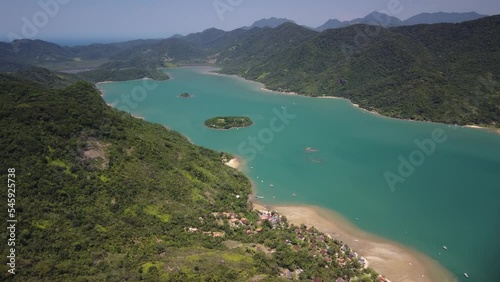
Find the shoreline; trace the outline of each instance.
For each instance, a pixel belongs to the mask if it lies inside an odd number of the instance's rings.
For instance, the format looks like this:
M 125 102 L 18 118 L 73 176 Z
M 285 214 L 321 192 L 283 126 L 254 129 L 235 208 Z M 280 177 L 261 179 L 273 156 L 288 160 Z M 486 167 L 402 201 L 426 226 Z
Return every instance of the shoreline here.
M 215 128 L 208 126 L 205 125 L 206 128 L 213 130 L 219 131 L 223 131 L 238 130 L 244 128 L 251 127 L 251 124 L 250 126 L 242 127 L 234 127 L 227 129 L 223 129 Z
M 270 208 L 278 211 L 282 215 L 287 217 L 290 223 L 313 225 L 322 232 L 332 235 L 333 238 L 339 238 L 350 246 L 357 252 L 368 260 L 371 267 L 384 276 L 394 281 L 454 281 L 454 277 L 435 261 L 431 258 L 410 248 L 369 233 L 360 229 L 347 220 L 333 211 L 310 206 L 288 206 L 285 204 Z M 242 163 L 242 159 L 235 157 L 224 164 L 243 172 Z M 305 96 L 292 92 L 280 92 L 268 90 L 277 94 Z M 347 99 L 340 97 L 327 96 L 317 98 L 340 99 Z M 234 77 L 254 83 L 262 83 L 250 80 L 234 75 Z M 256 206 L 254 197 L 252 197 L 251 202 Z M 360 107 L 349 100 L 352 105 L 359 108 Z M 254 196 L 256 192 L 254 185 L 252 193 Z M 226 75 L 217 73 L 208 73 L 214 75 Z M 364 109 L 364 111 L 371 112 Z M 420 276 L 422 273 L 424 277 Z
M 109 83 L 113 83 L 116 81 L 102 81 L 100 82 L 96 82 L 95 85 L 105 84 Z
M 113 83 L 117 83 L 129 81 L 142 80 L 140 81 L 145 80 L 155 80 L 153 79 L 148 77 L 144 77 L 142 78 L 135 79 L 120 81 L 121 80 L 115 81 L 109 80 L 97 82 L 95 84 L 96 86 L 102 84 Z
M 406 121 L 417 122 L 435 123 L 445 125 L 452 126 L 455 124 L 449 124 L 441 122 L 405 119 L 383 115 L 378 112 L 373 110 L 369 110 L 361 107 L 357 104 L 353 103 L 350 99 L 334 96 L 309 96 L 294 92 L 279 91 L 267 89 L 265 84 L 261 82 L 247 79 L 238 75 L 234 74 L 232 75 L 215 72 L 222 69 L 219 66 L 203 64 L 200 65 L 185 65 L 175 67 L 177 68 L 197 68 L 201 70 L 200 73 L 204 74 L 222 76 L 227 76 L 242 80 L 248 82 L 255 83 L 259 86 L 261 91 L 266 92 L 270 92 L 276 94 L 289 95 L 293 95 L 311 98 L 330 99 L 343 99 L 348 101 L 355 107 L 365 112 L 387 118 Z M 478 125 L 460 125 L 460 127 L 467 128 L 483 130 L 496 134 L 500 134 L 500 128 L 490 127 Z M 122 81 L 103 81 L 101 82 L 97 82 L 96 85 L 100 84 L 118 82 Z M 144 77 L 145 78 L 135 80 L 153 80 L 150 78 Z M 173 80 L 173 77 L 169 75 L 169 80 Z M 163 68 L 164 70 L 168 70 L 168 68 Z M 167 75 L 169 73 L 166 71 Z
M 358 104 L 354 103 L 349 99 L 343 97 L 331 96 L 310 96 L 304 95 L 294 92 L 278 91 L 265 88 L 265 86 L 259 89 L 265 92 L 270 92 L 275 94 L 290 95 L 294 95 L 312 98 L 323 99 L 336 99 L 345 100 L 349 102 L 353 106 L 367 113 L 373 114 L 381 117 L 395 119 L 404 121 L 415 122 L 435 123 L 444 125 L 453 126 L 453 124 L 449 124 L 440 122 L 405 119 L 387 116 L 380 113 L 374 110 L 370 110 L 363 108 Z M 477 125 L 460 125 L 460 127 L 465 128 L 477 129 L 481 130 L 485 130 L 493 133 L 500 134 L 500 128 L 489 127 Z M 255 82 L 255 81 L 248 80 L 248 81 Z M 256 82 L 259 83 L 261 82 Z
M 409 247 L 403 245 L 369 233 L 353 225 L 352 223 L 333 211 L 312 206 L 290 206 L 283 204 L 275 207 L 269 206 L 276 211 L 287 217 L 290 223 L 294 221 L 308 225 L 313 225 L 319 230 L 324 233 L 331 234 L 333 238 L 346 238 L 341 239 L 369 261 L 371 267 L 381 274 L 394 281 L 454 281 L 454 277 L 436 261 L 424 254 Z M 311 97 L 291 92 L 281 92 L 269 90 L 265 90 L 261 90 L 278 94 L 287 95 L 294 95 L 312 98 L 335 99 L 342 99 L 347 100 L 355 107 L 357 107 L 369 113 L 377 114 L 383 117 L 388 117 L 383 115 L 363 109 L 346 98 L 329 96 L 323 97 Z M 235 157 L 224 164 L 243 172 L 241 159 Z M 480 129 L 495 130 L 495 129 L 482 127 L 473 125 L 460 126 Z M 230 75 L 235 78 L 244 80 L 249 82 L 261 84 L 260 82 L 252 81 L 236 75 Z M 226 76 L 226 75 L 207 71 L 206 74 Z M 251 197 L 250 201 L 255 206 L 259 205 L 255 202 L 255 197 Z M 255 195 L 256 191 L 254 185 L 252 195 Z M 416 120 L 409 120 L 394 118 L 399 120 L 412 121 Z M 496 129 L 497 133 L 500 133 L 500 129 Z M 424 277 L 418 276 L 424 273 Z M 437 124 L 448 125 L 443 123 Z
M 370 267 L 388 279 L 395 281 L 454 281 L 455 277 L 446 269 L 433 259 L 418 251 L 367 232 L 357 227 L 339 214 L 333 211 L 315 206 L 299 205 L 279 205 L 275 206 L 262 204 L 252 199 L 250 201 L 254 209 L 263 210 L 273 210 L 286 217 L 289 223 L 299 226 L 302 224 L 309 226 L 313 226 L 322 232 L 331 236 L 335 239 L 341 240 L 366 259 Z
M 405 119 L 383 115 L 376 111 L 363 108 L 357 104 L 354 103 L 349 99 L 343 97 L 331 96 L 309 96 L 294 92 L 279 91 L 268 89 L 264 83 L 258 81 L 250 80 L 235 74 L 231 75 L 214 72 L 221 69 L 221 68 L 215 66 L 201 65 L 196 66 L 181 66 L 184 67 L 189 67 L 193 68 L 198 67 L 212 68 L 214 70 L 207 70 L 205 69 L 200 72 L 204 74 L 216 75 L 233 77 L 239 79 L 249 82 L 258 84 L 260 86 L 260 90 L 264 92 L 268 92 L 276 94 L 301 96 L 303 97 L 325 99 L 341 99 L 349 101 L 353 106 L 365 112 L 383 117 L 388 118 L 406 121 L 417 122 L 435 123 L 445 125 L 453 126 L 455 124 L 449 124 L 440 122 Z M 468 128 L 484 130 L 493 133 L 500 134 L 500 128 L 489 127 L 478 125 L 459 125 L 463 128 Z
M 338 99 L 347 101 L 353 105 L 356 108 L 365 112 L 383 117 L 391 118 L 392 117 L 385 116 L 376 111 L 372 110 L 365 109 L 359 106 L 359 104 L 356 104 L 354 103 L 349 99 L 341 97 L 331 96 L 327 96 L 323 95 L 323 96 L 314 97 L 312 98 L 325 99 Z
M 323 99 L 332 99 L 343 100 L 347 101 L 354 107 L 367 113 L 377 115 L 381 117 L 392 118 L 392 117 L 385 116 L 377 112 L 377 111 L 365 109 L 354 103 L 349 99 L 343 97 L 331 96 L 325 96 L 327 95 L 319 96 L 309 96 L 300 94 L 296 92 L 277 91 L 266 88 L 265 89 L 265 85 L 261 83 L 264 86 L 259 89 L 265 92 L 268 92 L 280 95 L 294 95 L 308 98 Z M 403 119 L 398 119 L 401 120 L 405 120 Z
M 500 128 L 487 127 L 483 126 L 475 125 L 465 125 L 461 127 L 467 128 L 483 130 L 485 130 L 493 133 L 500 134 Z
M 291 91 L 292 92 L 283 91 L 279 91 L 273 90 L 266 88 L 264 84 L 260 83 L 264 86 L 259 89 L 266 92 L 271 92 L 277 94 L 290 95 L 294 95 L 307 97 L 309 96 L 304 95 L 300 95 L 299 93 Z M 331 97 L 334 98 L 336 97 Z
M 104 100 L 105 92 L 103 89 L 99 88 L 98 87 L 99 84 L 112 83 L 114 83 L 114 81 L 104 81 L 102 82 L 97 82 L 95 85 L 97 89 L 100 93 L 101 98 Z M 131 116 L 138 119 L 145 120 L 145 118 L 141 116 L 135 114 L 129 113 Z M 108 103 L 105 101 L 107 106 L 108 106 L 114 109 L 115 105 L 114 103 Z M 142 79 L 140 80 L 147 80 L 150 78 L 146 78 L 146 77 Z

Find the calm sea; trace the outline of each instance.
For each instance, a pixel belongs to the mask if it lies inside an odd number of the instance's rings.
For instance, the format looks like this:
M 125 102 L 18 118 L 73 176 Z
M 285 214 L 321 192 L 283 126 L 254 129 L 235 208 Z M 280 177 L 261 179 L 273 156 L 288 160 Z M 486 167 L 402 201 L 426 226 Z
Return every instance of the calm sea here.
M 435 259 L 461 279 L 465 279 L 462 273 L 467 272 L 470 277 L 467 281 L 495 281 L 500 275 L 498 264 L 500 250 L 500 135 L 480 130 L 437 124 L 396 120 L 372 114 L 354 107 L 349 101 L 338 99 L 321 99 L 271 93 L 260 90 L 261 85 L 234 77 L 205 74 L 207 67 L 168 69 L 171 80 L 159 83 L 141 80 L 98 85 L 104 91 L 106 102 L 153 122 L 160 123 L 187 136 L 194 144 L 239 155 L 246 163 L 245 173 L 257 185 L 257 193 L 267 204 L 303 204 L 320 206 L 337 211 L 362 229 L 414 248 Z M 240 115 L 249 117 L 255 122 L 252 127 L 223 131 L 211 130 L 202 123 L 211 116 Z M 177 98 L 183 92 L 189 92 L 193 98 Z

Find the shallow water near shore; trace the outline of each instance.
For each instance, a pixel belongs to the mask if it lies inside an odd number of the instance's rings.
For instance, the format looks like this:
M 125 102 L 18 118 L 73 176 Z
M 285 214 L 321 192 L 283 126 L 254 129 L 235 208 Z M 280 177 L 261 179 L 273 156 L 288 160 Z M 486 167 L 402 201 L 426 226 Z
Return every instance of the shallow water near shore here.
M 496 262 L 500 249 L 498 238 L 500 229 L 500 135 L 482 130 L 432 123 L 410 122 L 375 115 L 357 108 L 348 101 L 339 99 L 316 99 L 294 95 L 276 94 L 260 90 L 262 85 L 234 77 L 206 74 L 207 67 L 168 69 L 173 79 L 153 85 L 140 80 L 116 83 L 99 84 L 106 102 L 153 122 L 162 124 L 185 135 L 195 144 L 232 153 L 239 156 L 245 162 L 245 174 L 255 183 L 258 193 L 268 205 L 311 205 L 334 210 L 361 229 L 420 251 L 443 265 L 461 281 L 494 281 L 500 274 Z M 204 121 L 214 116 L 249 116 L 255 123 L 250 127 L 224 131 L 212 130 L 204 126 Z M 193 98 L 179 98 L 178 95 L 185 92 L 192 94 Z M 468 272 L 470 279 L 464 279 L 463 272 Z M 128 95 L 129 102 L 122 95 Z M 387 176 L 393 184 L 388 183 Z
M 393 281 L 403 281 L 410 282 L 417 281 L 422 282 L 445 281 L 449 282 L 454 281 L 454 276 L 445 269 L 439 263 L 432 259 L 415 250 L 361 230 L 337 213 L 327 209 L 311 206 L 266 206 L 266 209 L 276 210 L 281 214 L 286 216 L 290 224 L 314 226 L 320 231 L 330 235 L 334 238 L 348 245 L 369 262 L 369 266 L 375 269 L 380 273 Z

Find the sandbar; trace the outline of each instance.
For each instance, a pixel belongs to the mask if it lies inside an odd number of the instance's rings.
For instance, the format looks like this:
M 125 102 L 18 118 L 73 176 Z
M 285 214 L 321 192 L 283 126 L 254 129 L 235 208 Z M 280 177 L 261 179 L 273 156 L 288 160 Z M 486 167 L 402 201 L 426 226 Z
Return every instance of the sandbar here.
M 274 210 L 287 218 L 290 224 L 299 225 L 303 224 L 316 227 L 319 231 L 328 234 L 333 238 L 344 242 L 366 259 L 371 267 L 380 274 L 392 281 L 402 281 L 406 282 L 419 281 L 438 281 L 449 282 L 456 281 L 453 275 L 436 261 L 429 257 L 415 250 L 390 241 L 362 230 L 351 223 L 340 215 L 332 211 L 314 206 L 266 206 L 257 203 L 253 203 L 254 208 L 261 210 Z

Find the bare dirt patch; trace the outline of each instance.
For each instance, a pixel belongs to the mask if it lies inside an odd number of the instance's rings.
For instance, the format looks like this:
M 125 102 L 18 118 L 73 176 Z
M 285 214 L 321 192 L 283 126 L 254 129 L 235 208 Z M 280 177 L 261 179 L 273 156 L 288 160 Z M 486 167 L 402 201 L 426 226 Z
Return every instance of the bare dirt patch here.
M 96 140 L 89 140 L 83 153 L 85 161 L 86 160 L 91 161 L 95 164 L 97 168 L 102 169 L 106 169 L 108 168 L 109 160 L 106 153 L 106 148 L 111 145 L 110 144 L 106 144 Z

